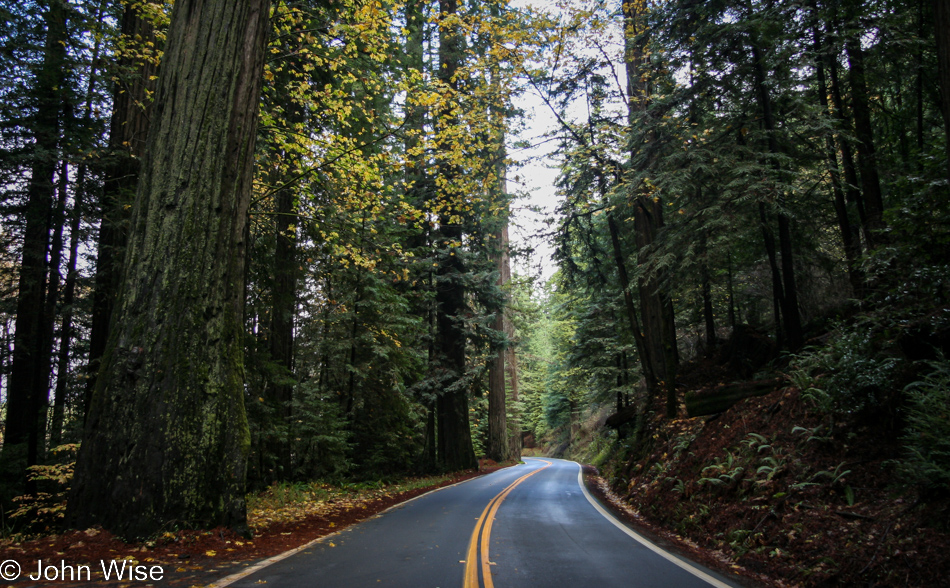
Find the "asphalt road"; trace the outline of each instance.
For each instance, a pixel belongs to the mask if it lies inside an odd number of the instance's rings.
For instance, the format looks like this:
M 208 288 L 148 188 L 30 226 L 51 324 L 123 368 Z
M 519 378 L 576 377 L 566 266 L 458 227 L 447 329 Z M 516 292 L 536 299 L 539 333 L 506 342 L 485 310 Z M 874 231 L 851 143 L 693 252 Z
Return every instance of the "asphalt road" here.
M 227 579 L 215 586 L 300 588 L 425 587 L 437 588 L 596 587 L 718 587 L 739 585 L 651 545 L 609 515 L 586 492 L 579 481 L 580 466 L 574 462 L 552 459 L 525 458 L 526 464 L 509 468 L 422 496 L 332 536 L 326 537 L 292 555 L 240 578 Z

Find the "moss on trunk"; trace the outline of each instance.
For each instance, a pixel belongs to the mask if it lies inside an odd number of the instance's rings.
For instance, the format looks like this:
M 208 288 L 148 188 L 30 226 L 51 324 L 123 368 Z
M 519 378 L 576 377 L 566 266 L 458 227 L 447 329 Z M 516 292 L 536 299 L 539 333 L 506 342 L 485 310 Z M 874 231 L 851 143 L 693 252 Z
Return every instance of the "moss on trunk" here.
M 136 197 L 122 285 L 87 422 L 69 507 L 69 521 L 75 526 L 101 525 L 124 536 L 144 536 L 172 526 L 245 528 L 244 490 L 249 437 L 244 407 L 243 332 L 245 241 L 264 47 L 268 24 L 269 0 L 234 3 L 221 0 L 181 0 L 175 4 L 154 107 L 155 114 Z

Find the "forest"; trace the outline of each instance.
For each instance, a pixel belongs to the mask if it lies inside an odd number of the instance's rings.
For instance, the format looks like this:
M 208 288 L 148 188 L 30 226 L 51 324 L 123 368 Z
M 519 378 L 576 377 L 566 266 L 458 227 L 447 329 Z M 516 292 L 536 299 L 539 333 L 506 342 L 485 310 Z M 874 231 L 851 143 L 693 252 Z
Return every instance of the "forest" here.
M 281 484 L 385 480 L 477 468 L 479 457 L 508 464 L 529 453 L 572 457 L 599 466 L 612 490 L 676 528 L 673 511 L 710 490 L 718 500 L 745 502 L 759 490 L 769 494 L 773 513 L 793 495 L 827 489 L 851 508 L 862 500 L 839 466 L 821 483 L 808 459 L 879 464 L 889 493 L 903 493 L 924 518 L 950 513 L 950 23 L 950 5 L 940 0 L 560 0 L 529 5 L 505 0 L 168 0 L 4 0 L 0 5 L 0 422 L 0 523 L 3 534 L 99 525 L 124 537 L 146 537 L 169 527 L 247 529 L 247 495 Z M 544 145 L 558 201 L 538 236 L 554 246 L 553 277 L 531 273 L 535 244 L 508 239 L 528 201 L 519 169 Z M 720 448 L 749 461 L 691 463 L 702 428 L 760 415 L 756 401 L 787 393 L 798 412 Z M 745 556 L 761 524 L 744 536 L 715 542 Z M 852 577 L 831 565 L 810 571 L 817 578 L 864 578 L 870 563 Z M 846 457 L 864 439 L 881 452 L 865 459 Z M 779 440 L 787 438 L 810 450 L 780 456 Z M 538 111 L 555 122 L 538 132 Z

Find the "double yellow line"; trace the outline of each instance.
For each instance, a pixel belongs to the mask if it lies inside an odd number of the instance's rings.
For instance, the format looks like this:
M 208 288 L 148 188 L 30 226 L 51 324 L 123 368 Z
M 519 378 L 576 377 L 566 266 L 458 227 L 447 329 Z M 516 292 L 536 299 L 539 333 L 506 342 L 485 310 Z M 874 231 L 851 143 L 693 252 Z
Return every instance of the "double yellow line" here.
M 493 582 L 491 577 L 489 555 L 489 544 L 491 529 L 495 514 L 501 503 L 512 490 L 529 477 L 552 465 L 551 461 L 541 460 L 547 465 L 531 471 L 517 479 L 492 499 L 483 511 L 477 522 L 471 538 L 466 558 L 464 588 L 479 588 L 478 575 L 478 562 L 481 566 L 484 588 L 493 588 Z M 479 560 L 479 549 L 482 555 Z

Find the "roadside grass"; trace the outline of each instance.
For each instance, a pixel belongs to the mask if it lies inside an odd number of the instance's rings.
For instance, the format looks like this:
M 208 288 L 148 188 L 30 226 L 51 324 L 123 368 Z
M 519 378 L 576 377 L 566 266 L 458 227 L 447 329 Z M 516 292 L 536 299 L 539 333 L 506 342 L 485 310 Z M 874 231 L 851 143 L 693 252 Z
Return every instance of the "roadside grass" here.
M 323 515 L 344 508 L 359 509 L 374 501 L 417 489 L 437 486 L 452 479 L 452 474 L 407 478 L 391 482 L 378 481 L 354 483 L 331 483 L 322 481 L 308 482 L 288 482 L 276 483 L 262 491 L 247 497 L 248 524 L 257 533 L 273 524 L 290 522 L 313 516 Z

